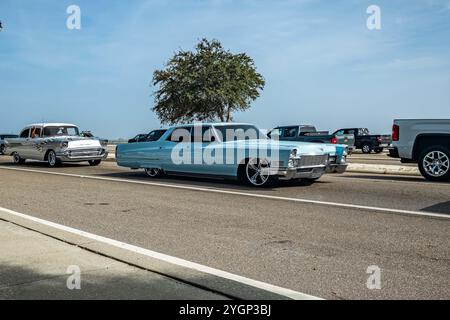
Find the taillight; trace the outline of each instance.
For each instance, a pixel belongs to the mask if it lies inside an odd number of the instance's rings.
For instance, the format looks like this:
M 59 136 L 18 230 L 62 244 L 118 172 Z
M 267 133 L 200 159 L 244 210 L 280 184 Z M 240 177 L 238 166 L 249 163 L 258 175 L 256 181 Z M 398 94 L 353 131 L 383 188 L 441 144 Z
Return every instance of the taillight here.
M 392 140 L 395 141 L 399 141 L 399 133 L 400 127 L 398 125 L 394 124 L 392 130 Z
M 332 137 L 331 140 L 331 144 L 337 144 L 337 142 L 338 142 L 336 137 Z

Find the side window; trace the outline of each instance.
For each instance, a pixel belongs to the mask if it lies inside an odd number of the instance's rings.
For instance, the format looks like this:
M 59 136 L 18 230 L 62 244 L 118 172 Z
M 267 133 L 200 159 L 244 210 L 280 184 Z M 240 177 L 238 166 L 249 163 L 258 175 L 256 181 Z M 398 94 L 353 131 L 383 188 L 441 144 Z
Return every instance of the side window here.
M 20 135 L 20 138 L 28 138 L 30 133 L 30 129 L 28 128 L 24 130 L 23 130 Z
M 211 142 L 211 138 L 213 135 L 212 127 L 210 126 L 201 126 L 201 130 L 200 131 L 200 126 L 198 127 L 193 127 L 191 130 L 191 142 L 203 142 L 208 143 L 206 142 Z
M 286 138 L 292 138 L 296 137 L 298 132 L 298 128 L 296 127 L 285 127 L 287 128 L 282 128 L 281 133 L 281 137 Z
M 353 128 L 353 130 L 348 130 L 347 134 L 352 134 L 356 135 L 356 132 Z
M 36 127 L 35 127 L 31 129 L 31 138 L 39 138 L 41 135 L 41 130 L 43 129 Z
M 346 130 L 340 130 L 338 131 L 334 134 L 339 136 L 340 135 L 344 135 L 345 131 Z

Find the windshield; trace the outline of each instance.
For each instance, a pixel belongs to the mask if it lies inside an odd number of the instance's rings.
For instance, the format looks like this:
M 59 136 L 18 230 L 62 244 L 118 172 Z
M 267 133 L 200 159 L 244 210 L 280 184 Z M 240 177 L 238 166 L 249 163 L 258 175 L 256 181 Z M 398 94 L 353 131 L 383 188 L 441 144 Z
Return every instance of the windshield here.
M 77 127 L 67 126 L 50 126 L 44 128 L 43 135 L 44 137 L 65 136 L 79 136 L 79 131 Z
M 217 132 L 220 136 L 220 140 L 224 142 L 231 141 L 236 141 L 256 139 L 267 139 L 269 138 L 256 127 L 252 125 L 221 125 L 219 126 L 214 126 Z

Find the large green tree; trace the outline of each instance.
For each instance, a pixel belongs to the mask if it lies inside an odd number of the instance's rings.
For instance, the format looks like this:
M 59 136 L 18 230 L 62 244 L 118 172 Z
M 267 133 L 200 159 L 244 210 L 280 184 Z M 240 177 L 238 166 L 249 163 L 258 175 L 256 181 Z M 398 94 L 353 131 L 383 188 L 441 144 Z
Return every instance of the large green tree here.
M 163 123 L 172 124 L 182 122 L 221 120 L 225 122 L 232 121 L 233 111 L 249 109 L 252 101 L 258 98 L 265 85 L 264 79 L 256 70 L 253 60 L 244 53 L 234 54 L 223 48 L 219 41 L 203 39 L 197 45 L 194 51 L 179 51 L 170 59 L 164 69 L 155 71 L 153 77 L 153 85 L 158 88 L 154 94 L 155 100 L 155 105 L 152 109 Z

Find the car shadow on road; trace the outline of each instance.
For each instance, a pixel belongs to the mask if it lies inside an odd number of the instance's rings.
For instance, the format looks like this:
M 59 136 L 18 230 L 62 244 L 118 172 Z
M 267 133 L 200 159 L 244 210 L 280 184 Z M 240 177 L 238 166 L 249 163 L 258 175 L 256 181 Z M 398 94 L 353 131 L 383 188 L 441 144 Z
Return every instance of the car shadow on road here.
M 450 201 L 446 201 L 448 202 L 443 202 L 421 209 L 421 211 L 436 213 L 446 214 L 450 215 Z
M 50 168 L 47 164 L 46 162 L 37 161 L 31 160 L 27 160 L 24 164 L 20 164 L 20 165 L 12 163 L 13 162 L 0 162 L 1 166 L 7 167 L 22 168 L 41 168 L 43 169 Z M 62 165 L 57 166 L 57 168 L 69 168 L 86 167 L 90 167 L 90 165 L 86 162 L 83 162 L 79 163 L 65 163 Z
M 391 180 L 402 182 L 416 182 L 427 183 L 428 181 L 423 178 L 424 177 L 416 176 L 402 176 L 386 175 L 378 174 L 380 175 L 376 175 L 360 174 L 362 175 L 354 174 L 346 174 L 341 176 L 341 177 L 346 178 L 359 179 L 380 180 L 393 181 Z
M 81 288 L 70 290 L 67 286 L 69 274 L 64 274 L 68 266 L 60 265 L 56 260 L 51 262 L 53 272 L 33 267 L 15 264 L 11 262 L 0 262 L 0 300 L 33 300 L 37 299 L 52 300 L 56 299 L 69 300 L 123 299 L 127 300 L 136 299 L 154 300 L 221 299 L 226 299 L 226 297 L 193 287 L 176 280 L 144 270 L 128 266 L 128 270 L 119 270 L 115 267 L 87 271 L 81 266 Z M 59 270 L 55 272 L 55 268 Z
M 103 173 L 95 174 L 95 176 L 119 179 L 129 179 L 142 182 L 175 184 L 180 185 L 192 186 L 202 188 L 220 188 L 241 191 L 253 191 L 257 190 L 261 192 L 267 191 L 271 191 L 282 188 L 303 187 L 307 187 L 316 184 L 329 183 L 319 181 L 313 182 L 302 180 L 278 181 L 274 186 L 259 188 L 248 186 L 236 180 L 230 179 L 221 179 L 210 177 L 204 177 L 171 175 L 167 175 L 161 178 L 150 178 L 140 170 L 139 171 L 107 173 Z

